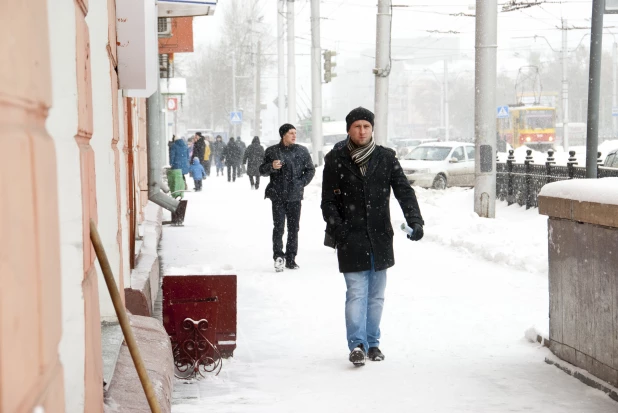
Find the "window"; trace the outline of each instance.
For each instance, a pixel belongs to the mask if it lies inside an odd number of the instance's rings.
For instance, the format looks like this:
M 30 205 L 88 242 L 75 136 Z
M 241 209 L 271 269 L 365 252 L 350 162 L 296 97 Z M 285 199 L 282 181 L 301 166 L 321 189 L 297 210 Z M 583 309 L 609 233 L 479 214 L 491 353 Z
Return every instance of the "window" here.
M 614 168 L 618 168 L 618 155 L 614 155 L 616 156 L 614 157 L 613 162 L 611 166 Z
M 465 157 L 463 147 L 457 147 L 453 152 L 452 157 L 457 159 L 460 162 L 465 160 Z
M 613 162 L 615 158 L 615 154 L 611 154 L 609 155 L 608 155 L 605 161 L 604 166 L 611 167 L 613 167 Z
M 468 161 L 474 161 L 475 159 L 475 147 L 473 146 L 466 146 L 466 151 L 468 159 Z

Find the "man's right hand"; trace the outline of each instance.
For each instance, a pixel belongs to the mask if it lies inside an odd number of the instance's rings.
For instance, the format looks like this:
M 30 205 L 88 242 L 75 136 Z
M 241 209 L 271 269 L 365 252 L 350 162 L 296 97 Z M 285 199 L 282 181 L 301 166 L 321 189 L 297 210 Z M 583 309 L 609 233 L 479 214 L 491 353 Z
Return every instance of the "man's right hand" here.
M 277 170 L 282 168 L 282 165 L 280 160 L 274 160 L 272 164 L 273 169 Z

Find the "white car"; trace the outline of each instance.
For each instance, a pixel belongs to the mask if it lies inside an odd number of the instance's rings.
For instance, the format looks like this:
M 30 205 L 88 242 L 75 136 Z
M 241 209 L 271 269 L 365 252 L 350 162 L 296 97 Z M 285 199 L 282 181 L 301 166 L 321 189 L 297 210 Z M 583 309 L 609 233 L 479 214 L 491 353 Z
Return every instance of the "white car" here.
M 427 188 L 442 189 L 451 186 L 474 186 L 475 176 L 475 146 L 469 143 L 455 142 L 434 142 L 419 145 L 399 161 L 409 182 L 413 185 Z

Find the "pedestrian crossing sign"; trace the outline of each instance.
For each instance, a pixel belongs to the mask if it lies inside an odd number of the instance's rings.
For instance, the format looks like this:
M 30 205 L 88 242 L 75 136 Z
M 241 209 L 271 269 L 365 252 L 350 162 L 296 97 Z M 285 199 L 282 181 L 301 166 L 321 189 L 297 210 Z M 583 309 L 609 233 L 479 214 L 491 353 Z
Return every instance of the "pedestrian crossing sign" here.
M 509 107 L 507 106 L 499 106 L 497 109 L 497 117 L 498 119 L 509 118 Z
M 233 124 L 238 124 L 242 123 L 242 112 L 238 111 L 234 112 L 230 112 L 230 122 Z

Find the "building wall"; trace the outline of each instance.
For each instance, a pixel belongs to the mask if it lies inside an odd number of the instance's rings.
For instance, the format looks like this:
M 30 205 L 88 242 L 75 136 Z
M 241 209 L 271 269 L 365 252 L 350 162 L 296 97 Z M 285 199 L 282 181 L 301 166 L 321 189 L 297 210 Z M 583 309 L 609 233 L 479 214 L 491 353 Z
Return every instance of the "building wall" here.
M 110 56 L 108 13 L 108 2 L 98 1 L 91 3 L 86 21 L 89 29 L 92 72 L 93 133 L 91 143 L 96 162 L 96 177 L 98 228 L 116 283 L 120 290 L 121 297 L 124 297 L 124 269 L 122 243 L 122 219 L 119 207 L 122 201 L 119 196 L 120 172 L 118 146 L 118 89 L 116 76 Z M 98 285 L 101 319 L 107 321 L 116 321 L 116 314 L 104 278 L 98 276 Z M 97 260 L 97 272 L 101 273 Z
M 83 221 L 79 148 L 75 140 L 78 128 L 78 112 L 77 85 L 75 0 L 55 0 L 48 5 L 49 27 L 49 42 L 51 50 L 52 103 L 47 123 L 47 127 L 54 141 L 57 160 L 58 192 L 60 231 L 60 256 L 62 268 L 62 338 L 59 349 L 61 359 L 65 372 L 65 412 L 84 412 L 85 340 L 85 308 L 82 286 L 84 267 Z
M 21 1 L 12 0 L 3 3 L 3 13 L 11 17 L 0 24 L 0 35 L 7 40 L 0 45 L 0 51 L 8 63 L 0 66 L 0 139 L 5 157 L 0 166 L 0 228 L 0 344 L 0 412 L 31 412 L 37 405 L 50 412 L 62 411 L 64 405 L 62 368 L 58 354 L 58 344 L 61 336 L 60 265 L 57 181 L 53 142 L 46 130 L 45 124 L 51 102 L 49 43 L 41 40 L 41 34 L 48 31 L 46 0 Z

